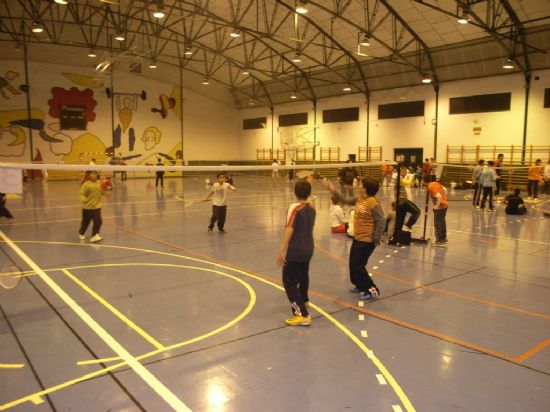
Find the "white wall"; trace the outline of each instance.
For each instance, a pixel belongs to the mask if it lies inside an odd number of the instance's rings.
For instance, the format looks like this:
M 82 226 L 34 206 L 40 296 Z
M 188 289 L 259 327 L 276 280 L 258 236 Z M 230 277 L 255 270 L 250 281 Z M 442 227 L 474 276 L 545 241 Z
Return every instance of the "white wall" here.
M 111 86 L 110 78 L 100 76 L 91 68 L 65 66 L 31 61 L 29 65 L 30 98 L 33 117 L 45 123 L 32 131 L 33 159 L 39 152 L 45 163 L 78 163 L 81 152 L 102 153 L 113 144 L 112 121 L 115 129 L 120 126 L 121 132 L 120 146 L 114 149 L 125 157 L 134 156 L 127 164 L 156 163 L 156 153 L 163 153 L 174 158 L 182 143 L 181 133 L 179 85 L 173 83 L 163 82 L 128 73 L 119 73 L 114 76 L 113 83 L 115 93 L 140 93 L 144 89 L 147 94 L 147 100 L 124 95 L 108 99 L 104 89 Z M 184 160 L 232 160 L 240 158 L 239 131 L 240 127 L 237 110 L 184 88 L 183 119 L 183 150 Z M 26 93 L 15 94 L 8 92 L 8 98 L 0 95 L 0 161 L 27 162 L 31 159 L 31 137 L 27 127 L 12 123 L 27 118 Z M 50 101 L 53 97 L 53 87 L 82 92 L 88 88 L 97 104 L 93 109 L 95 119 L 87 123 L 87 130 L 59 130 L 59 119 L 51 113 Z M 10 83 L 15 89 L 26 82 L 22 61 L 2 61 L 2 73 L 12 72 Z M 161 107 L 160 97 L 174 98 L 176 106 L 168 111 L 165 118 L 150 109 Z M 86 161 L 90 158 L 105 159 L 105 155 L 85 155 Z M 111 103 L 114 103 L 114 117 L 111 116 Z
M 527 145 L 550 145 L 550 108 L 544 108 L 544 88 L 550 88 L 550 70 L 545 71 L 538 71 L 533 73 L 531 83 L 531 87 L 529 103 L 528 125 L 527 132 Z
M 440 87 L 439 95 L 437 157 L 439 161 L 446 161 L 447 146 L 472 145 L 494 145 L 505 146 L 522 144 L 525 101 L 524 77 L 518 73 L 496 77 L 444 83 Z M 418 86 L 371 93 L 370 105 L 369 146 L 382 146 L 384 159 L 393 158 L 393 148 L 412 147 L 423 147 L 425 157 L 434 157 L 435 92 L 431 84 Z M 322 147 L 341 147 L 341 161 L 346 159 L 348 153 L 357 153 L 358 147 L 366 145 L 366 104 L 364 95 L 354 94 L 319 101 L 317 109 L 317 139 Z M 544 89 L 550 87 L 550 70 L 533 72 L 528 118 L 527 145 L 550 145 L 550 109 L 543 109 Z M 449 98 L 505 92 L 512 92 L 511 111 L 453 115 L 449 115 Z M 268 129 L 248 131 L 241 131 L 241 155 L 247 159 L 255 159 L 256 148 L 271 148 L 271 127 L 269 109 L 256 108 L 241 111 L 240 120 L 264 115 L 268 116 Z M 378 120 L 377 115 L 379 104 L 395 103 L 416 100 L 425 100 L 425 116 L 419 117 L 385 120 Z M 322 110 L 359 106 L 360 118 L 358 122 L 322 124 Z M 296 102 L 275 107 L 274 148 L 280 147 L 280 132 L 277 128 L 278 115 L 282 114 L 309 111 L 309 128 L 313 127 L 312 102 Z M 479 135 L 474 134 L 473 127 L 482 127 Z
M 443 85 L 440 90 L 438 149 L 437 158 L 445 160 L 447 145 L 480 145 L 484 146 L 497 145 L 522 145 L 523 131 L 525 96 L 523 76 L 515 74 L 487 79 L 478 79 L 448 83 Z M 465 114 L 449 115 L 449 98 L 463 96 L 498 93 L 511 92 L 512 94 L 510 111 L 498 112 Z M 474 135 L 473 127 L 481 127 L 480 135 Z
M 432 87 L 428 85 L 397 89 L 372 93 L 371 99 L 370 146 L 382 146 L 382 159 L 393 159 L 394 155 L 393 150 L 397 148 L 423 148 L 423 157 L 433 157 L 434 126 L 431 120 L 435 118 L 435 95 Z M 421 117 L 414 117 L 395 119 L 378 119 L 378 106 L 384 104 L 418 101 L 425 100 L 425 115 Z

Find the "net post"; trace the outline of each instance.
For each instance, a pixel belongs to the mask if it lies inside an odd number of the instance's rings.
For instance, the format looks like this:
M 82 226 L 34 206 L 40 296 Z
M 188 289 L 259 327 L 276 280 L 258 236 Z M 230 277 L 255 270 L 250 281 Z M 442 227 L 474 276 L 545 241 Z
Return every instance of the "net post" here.
M 389 244 L 397 244 L 398 233 L 397 220 L 398 211 L 399 205 L 399 198 L 401 183 L 400 171 L 401 169 L 401 163 L 397 163 L 397 175 L 395 187 L 395 203 L 396 223 L 394 226 L 394 232 L 392 236 L 392 241 L 389 242 Z

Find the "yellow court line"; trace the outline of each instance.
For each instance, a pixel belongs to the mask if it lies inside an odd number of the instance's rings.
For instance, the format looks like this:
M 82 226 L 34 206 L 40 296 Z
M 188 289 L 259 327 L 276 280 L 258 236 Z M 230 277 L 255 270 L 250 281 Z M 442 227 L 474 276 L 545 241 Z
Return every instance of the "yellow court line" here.
M 197 337 L 181 342 L 164 347 L 164 349 L 157 349 L 136 357 L 136 360 L 141 361 L 161 353 L 180 348 L 205 339 L 215 335 L 235 325 L 250 313 L 256 302 L 256 294 L 250 285 L 238 277 L 226 273 L 211 269 L 191 266 L 171 264 L 139 263 L 109 264 L 93 265 L 70 267 L 66 269 L 76 269 L 89 268 L 103 266 L 160 266 L 184 268 L 188 268 L 206 271 L 216 273 L 234 280 L 240 283 L 246 288 L 249 293 L 250 299 L 246 308 L 235 318 L 223 325 L 211 331 Z M 36 399 L 49 394 L 81 382 L 98 377 L 129 364 L 125 361 L 118 363 L 81 376 L 54 386 L 12 401 L 6 404 L 0 405 L 0 411 L 6 410 L 26 402 L 32 402 Z M 151 253 L 157 253 L 161 254 L 164 252 L 148 251 Z M 61 269 L 50 269 L 47 271 L 53 271 L 62 270 Z M 183 258 L 183 256 L 171 254 L 173 256 Z M 70 243 L 65 243 L 68 245 L 74 245 Z
M 0 369 L 19 369 L 24 367 L 26 365 L 24 364 L 6 364 L 0 363 Z
M 120 360 L 122 358 L 118 357 L 108 357 L 110 358 L 91 359 L 92 360 L 78 361 L 76 364 L 79 366 L 95 364 L 100 363 L 106 363 Z
M 104 329 L 71 297 L 27 255 L 9 238 L 0 230 L 0 236 L 22 260 L 36 272 L 43 282 L 47 284 L 58 296 L 62 300 L 116 353 L 155 391 L 160 397 L 176 411 L 190 411 L 190 409 L 178 398 L 157 378 L 148 370 L 116 340 Z
M 416 410 L 400 386 L 391 374 L 378 358 L 374 354 L 362 341 L 341 323 L 315 304 L 310 303 L 310 306 L 316 310 L 333 323 L 337 327 L 345 333 L 368 357 L 375 365 L 386 379 L 405 407 L 407 411 L 412 412 Z
M 99 302 L 112 313 L 116 316 L 129 327 L 154 346 L 158 349 L 163 349 L 164 345 L 159 342 L 123 314 L 121 312 L 83 282 L 68 270 L 66 269 L 62 269 L 62 272 L 77 284 L 84 290 Z
M 174 257 L 180 259 L 189 260 L 202 263 L 232 271 L 255 279 L 278 289 L 284 291 L 284 288 L 272 282 L 247 272 L 218 263 L 183 255 L 139 248 L 111 245 L 95 245 L 104 248 L 124 250 L 130 250 L 165 256 Z M 408 412 L 412 412 L 416 410 L 406 395 L 401 389 L 391 374 L 380 361 L 374 357 L 370 357 L 374 364 L 386 378 L 405 407 Z M 61 384 L 56 390 L 60 389 L 90 378 L 101 375 L 106 372 L 113 370 L 126 365 L 124 361 L 103 369 Z M 93 245 L 66 242 L 46 241 L 19 241 L 19 243 L 34 243 L 54 245 L 86 246 L 90 247 Z M 347 336 L 356 344 L 360 341 L 343 325 L 334 324 L 341 330 L 346 329 L 349 333 Z M 157 350 L 137 357 L 136 359 L 141 360 L 154 354 L 161 352 Z M 166 347 L 165 351 L 186 345 L 183 341 L 182 343 Z M 241 279 L 235 277 L 238 281 L 243 282 Z M 331 317 L 328 317 L 329 320 L 334 323 Z M 231 275 L 225 274 L 224 275 L 232 277 Z M 2 405 L 0 405 L 0 410 L 2 410 Z M 210 333 L 214 334 L 215 330 Z M 17 401 L 14 402 L 22 403 Z

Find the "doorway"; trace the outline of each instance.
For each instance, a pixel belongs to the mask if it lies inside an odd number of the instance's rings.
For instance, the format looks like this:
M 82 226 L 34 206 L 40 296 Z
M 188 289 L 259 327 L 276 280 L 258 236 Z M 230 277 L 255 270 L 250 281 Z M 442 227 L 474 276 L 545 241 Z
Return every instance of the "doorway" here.
M 423 160 L 423 148 L 394 148 L 394 160 L 399 163 L 409 168 L 412 165 L 418 165 L 422 166 Z

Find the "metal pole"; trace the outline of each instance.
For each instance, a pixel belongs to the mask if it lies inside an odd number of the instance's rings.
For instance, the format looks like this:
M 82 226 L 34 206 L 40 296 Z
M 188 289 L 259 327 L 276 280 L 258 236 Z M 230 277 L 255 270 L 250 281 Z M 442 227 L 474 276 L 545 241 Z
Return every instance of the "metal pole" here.
M 269 109 L 271 109 L 271 148 L 272 156 L 273 158 L 274 144 L 274 108 L 273 106 Z
M 370 133 L 370 103 L 369 92 L 366 93 L 367 103 L 367 110 L 366 131 L 366 161 L 369 161 L 369 153 Z
M 180 117 L 180 133 L 181 155 L 181 161 L 182 167 L 184 164 L 184 128 L 183 109 L 183 105 L 184 101 L 183 96 L 183 69 L 180 63 L 179 71 L 180 79 L 180 109 L 179 113 Z M 182 178 L 184 177 L 184 173 L 182 170 Z
M 33 145 L 33 140 L 31 122 L 31 111 L 30 90 L 31 90 L 29 82 L 28 57 L 28 47 L 26 44 L 23 46 L 24 54 L 24 68 L 25 72 L 26 94 L 27 115 L 28 123 L 29 140 L 30 154 L 30 160 L 33 164 L 33 154 L 34 150 Z M 34 173 L 31 174 L 33 181 L 34 179 Z
M 525 95 L 524 118 L 523 132 L 522 149 L 522 158 L 521 163 L 525 165 L 525 160 L 527 137 L 528 113 L 528 108 L 530 92 L 531 78 L 531 74 L 527 73 L 525 77 Z
M 114 105 L 115 93 L 113 83 L 114 85 L 113 79 L 114 73 L 112 69 L 111 71 L 110 85 L 111 91 L 111 130 L 112 138 L 113 156 L 114 156 L 116 152 L 114 135 L 115 131 L 114 124 Z
M 424 225 L 422 237 L 421 239 L 427 241 L 426 236 L 427 224 L 429 208 L 429 193 L 427 189 L 426 190 L 425 212 Z
M 439 94 L 439 85 L 436 85 L 434 89 L 435 89 L 435 117 L 434 138 L 434 151 L 433 155 L 434 159 L 437 159 L 437 153 L 438 131 L 438 116 Z
M 317 140 L 317 104 L 316 100 L 313 100 L 313 119 L 314 125 L 313 123 L 314 128 L 313 131 L 314 136 L 313 155 L 313 164 L 315 164 L 316 160 Z
M 401 171 L 401 163 L 397 163 L 397 168 L 396 190 L 395 192 L 396 194 L 395 200 L 396 216 L 396 223 L 394 227 L 393 239 L 394 240 L 392 241 L 397 243 L 398 237 L 397 219 L 399 205 L 399 199 L 401 184 L 400 169 Z

